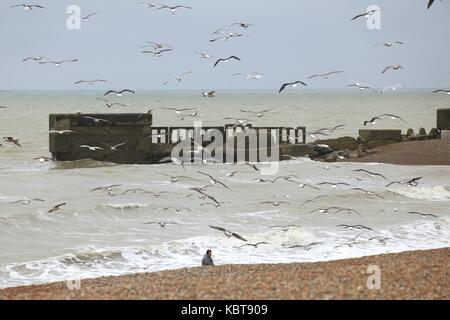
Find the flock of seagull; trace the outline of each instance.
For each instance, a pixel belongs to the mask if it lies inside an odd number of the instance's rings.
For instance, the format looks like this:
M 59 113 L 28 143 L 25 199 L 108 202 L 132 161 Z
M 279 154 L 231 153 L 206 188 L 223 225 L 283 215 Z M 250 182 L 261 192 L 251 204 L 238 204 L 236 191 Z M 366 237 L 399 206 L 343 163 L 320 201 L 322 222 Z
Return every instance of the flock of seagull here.
M 223 179 L 229 179 L 239 174 L 240 170 L 229 172 L 224 178 L 218 178 L 209 173 L 202 171 L 197 171 L 194 177 L 187 175 L 171 175 L 164 173 L 157 173 L 169 179 L 170 185 L 175 185 L 181 180 L 204 178 L 209 179 L 207 184 L 189 188 L 189 193 L 186 197 L 198 197 L 202 205 L 211 205 L 218 208 L 226 203 L 211 194 L 213 189 L 222 188 L 230 192 L 235 192 Z M 302 182 L 300 177 L 293 175 L 276 177 L 272 179 L 256 178 L 250 182 L 272 185 L 276 183 L 294 183 L 300 188 L 308 188 L 315 191 L 319 191 L 323 188 L 335 189 L 339 188 L 364 193 L 367 197 L 385 198 L 381 195 L 343 181 L 323 181 L 314 185 Z M 245 22 L 235 22 L 214 31 L 209 42 L 224 41 L 239 37 L 248 36 L 236 31 L 236 28 L 245 30 L 255 25 Z M 107 186 L 95 187 L 91 192 L 105 192 L 107 196 L 116 197 L 131 193 L 136 194 L 151 194 L 155 199 L 172 192 L 140 189 L 128 189 L 115 193 L 122 184 L 113 184 Z M 384 179 L 387 183 L 386 188 L 396 184 L 412 187 L 416 187 L 423 177 L 414 177 L 396 181 L 391 181 L 382 174 L 364 169 L 352 170 L 371 179 Z M 160 57 L 174 50 L 173 46 L 148 40 L 142 47 L 142 54 L 150 54 L 154 57 Z M 344 213 L 362 217 L 362 213 L 355 209 L 337 206 L 320 206 L 307 212 L 311 214 L 324 214 L 335 215 Z M 67 63 L 77 63 L 79 59 L 54 60 L 43 56 L 23 58 L 24 63 L 33 61 L 39 64 L 52 64 L 59 67 Z M 341 224 L 336 227 L 363 231 L 349 242 L 339 244 L 336 248 L 346 245 L 353 246 L 364 232 L 377 233 L 374 228 L 360 224 L 351 225 Z M 179 5 L 173 6 L 149 2 L 138 2 L 134 5 L 141 5 L 158 10 L 167 10 L 174 15 L 178 9 L 193 10 L 191 6 Z M 79 146 L 93 152 L 104 150 L 117 151 L 127 143 L 122 142 L 113 145 L 104 143 L 102 147 L 85 145 Z M 282 198 L 287 200 L 273 199 L 262 201 L 258 204 L 277 207 L 292 204 L 289 195 L 283 194 Z M 209 227 L 224 234 L 227 238 L 234 238 L 244 242 L 248 242 L 244 237 L 223 227 L 210 225 Z M 289 87 L 309 86 L 303 79 L 283 83 L 278 90 L 280 94 Z M 340 124 L 331 128 L 323 128 L 310 132 L 310 136 L 321 135 L 328 135 L 346 125 Z M 216 59 L 212 68 L 216 68 L 223 63 L 242 61 L 236 54 Z M 392 114 L 382 114 L 365 121 L 364 126 L 385 118 L 396 119 L 406 122 L 402 117 Z M 331 76 L 345 72 L 342 69 L 310 75 L 307 79 L 321 78 L 326 80 Z M 120 97 L 126 94 L 135 94 L 135 90 L 127 89 L 120 90 L 109 90 L 104 93 L 105 97 L 112 95 Z M 193 111 L 189 116 L 198 116 L 198 112 L 193 108 L 160 108 L 173 111 L 179 116 L 184 117 L 183 111 Z M 321 194 L 298 204 L 299 208 L 316 203 L 330 195 Z M 236 73 L 232 76 L 243 76 L 247 79 L 254 80 L 263 80 L 263 74 L 258 72 L 251 73 Z M 163 230 L 169 225 L 180 225 L 174 221 L 150 221 L 143 224 L 150 225 L 157 225 Z M 37 9 L 47 9 L 43 5 L 17 4 L 10 8 L 22 7 L 26 11 L 33 11 Z M 242 113 L 249 114 L 259 119 L 274 109 L 258 111 L 241 110 Z M 378 91 L 365 84 L 353 81 L 348 87 L 355 87 L 362 91 Z M 161 209 L 165 212 L 169 211 L 177 213 L 190 212 L 190 208 L 170 206 Z M 10 203 L 27 205 L 36 202 L 44 202 L 44 199 L 25 198 Z M 166 85 L 172 81 L 181 82 L 184 77 L 194 72 L 187 71 L 169 79 L 162 84 Z M 92 85 L 108 81 L 103 79 L 74 81 L 75 85 L 85 84 Z M 62 210 L 69 205 L 64 201 L 50 208 L 47 213 L 54 213 Z M 400 70 L 404 67 L 399 64 L 393 64 L 385 67 L 381 73 Z M 97 98 L 109 108 L 116 106 L 125 106 L 125 104 L 110 101 L 103 98 Z M 412 211 L 404 213 L 420 216 L 424 218 L 429 217 L 438 218 L 435 214 Z M 320 242 L 314 242 L 304 245 L 294 245 L 289 248 L 301 248 L 308 250 L 312 247 L 320 244 Z M 108 120 L 86 116 L 84 118 L 98 124 L 109 124 Z M 3 137 L 3 141 L 21 147 L 19 140 L 12 137 Z M 270 226 L 283 231 L 301 227 L 296 225 Z M 363 17 L 367 18 L 375 12 L 369 11 L 357 15 L 350 20 L 354 21 Z M 51 130 L 49 134 L 72 134 L 77 133 L 70 130 Z M 161 162 L 170 161 L 181 166 L 185 172 L 184 162 L 176 159 L 170 158 L 161 160 Z M 236 125 L 244 126 L 251 119 L 226 118 L 236 121 Z M 384 42 L 383 47 L 391 47 L 395 45 L 404 45 L 402 41 Z M 384 245 L 388 239 L 374 235 L 367 240 L 376 240 Z M 211 59 L 214 57 L 207 53 L 195 51 L 201 59 Z M 242 245 L 257 248 L 261 245 L 270 243 L 264 242 L 246 243 Z M 255 163 L 243 163 L 251 170 L 256 172 L 260 170 Z M 217 91 L 202 92 L 203 97 L 214 98 Z M 193 152 L 208 152 L 203 146 L 197 145 Z M 47 157 L 37 157 L 40 162 L 55 161 Z M 432 92 L 450 94 L 450 90 L 439 89 Z M 97 13 L 92 13 L 80 19 L 86 20 L 91 18 Z M 428 2 L 428 9 L 432 6 L 434 0 Z M 359 181 L 366 179 L 359 177 Z M 0 109 L 6 109 L 4 105 Z M 296 158 L 289 156 L 292 160 Z M 398 212 L 398 208 L 393 211 Z

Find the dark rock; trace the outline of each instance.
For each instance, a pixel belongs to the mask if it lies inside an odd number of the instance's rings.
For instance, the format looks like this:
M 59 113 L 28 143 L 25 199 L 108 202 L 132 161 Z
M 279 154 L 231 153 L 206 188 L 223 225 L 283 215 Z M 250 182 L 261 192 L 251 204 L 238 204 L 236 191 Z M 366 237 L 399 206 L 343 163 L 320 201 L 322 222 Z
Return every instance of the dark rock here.
M 331 147 L 325 144 L 314 144 L 312 147 L 314 151 L 316 151 L 320 156 L 328 154 L 332 152 L 333 151 Z
M 411 128 L 410 127 L 407 131 L 406 136 L 409 137 L 414 136 L 414 130 Z
M 426 131 L 422 126 L 419 130 L 419 135 L 427 135 Z
M 432 128 L 430 131 L 429 135 L 432 139 L 436 139 L 440 138 L 439 132 L 437 128 Z

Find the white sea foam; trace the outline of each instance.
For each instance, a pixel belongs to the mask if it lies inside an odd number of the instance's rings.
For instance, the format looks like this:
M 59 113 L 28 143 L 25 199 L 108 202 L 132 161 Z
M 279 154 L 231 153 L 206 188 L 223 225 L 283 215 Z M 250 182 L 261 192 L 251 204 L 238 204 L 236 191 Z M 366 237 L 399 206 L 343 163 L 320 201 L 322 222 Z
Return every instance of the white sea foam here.
M 440 186 L 419 186 L 415 187 L 404 187 L 396 189 L 389 190 L 394 193 L 408 198 L 420 200 L 441 201 L 450 201 L 450 191 L 448 187 Z

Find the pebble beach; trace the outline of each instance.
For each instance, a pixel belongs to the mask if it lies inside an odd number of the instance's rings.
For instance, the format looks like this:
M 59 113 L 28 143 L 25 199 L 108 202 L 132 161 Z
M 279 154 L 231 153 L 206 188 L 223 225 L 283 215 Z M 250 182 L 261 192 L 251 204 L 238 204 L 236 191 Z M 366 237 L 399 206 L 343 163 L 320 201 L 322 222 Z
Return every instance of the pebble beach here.
M 82 280 L 79 289 L 69 290 L 66 282 L 10 288 L 0 290 L 0 299 L 156 299 L 224 299 L 228 300 L 241 299 L 412 299 L 450 299 L 450 248 L 422 251 L 413 251 L 325 262 L 308 263 L 239 265 L 228 265 L 209 267 L 188 268 L 150 273 L 143 273 L 117 277 L 106 277 Z M 381 273 L 380 289 L 368 289 L 367 282 L 369 276 L 368 267 L 372 265 L 379 266 Z

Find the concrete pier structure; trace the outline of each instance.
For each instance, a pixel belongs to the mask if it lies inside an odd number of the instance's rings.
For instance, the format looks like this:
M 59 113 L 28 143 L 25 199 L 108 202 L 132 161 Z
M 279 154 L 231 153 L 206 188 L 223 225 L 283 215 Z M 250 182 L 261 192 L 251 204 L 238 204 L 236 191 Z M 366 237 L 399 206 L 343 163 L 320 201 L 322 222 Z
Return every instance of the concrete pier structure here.
M 53 114 L 49 115 L 50 135 L 49 141 L 51 154 L 56 161 L 71 161 L 87 159 L 125 164 L 145 164 L 160 163 L 161 159 L 171 156 L 172 152 L 180 143 L 185 142 L 182 153 L 175 156 L 186 162 L 190 162 L 202 155 L 191 152 L 183 155 L 187 151 L 194 151 L 194 145 L 189 140 L 199 133 L 204 139 L 203 147 L 209 146 L 213 131 L 220 136 L 214 149 L 213 154 L 219 162 L 236 162 L 240 154 L 239 161 L 248 161 L 252 162 L 265 161 L 272 156 L 270 148 L 275 142 L 279 148 L 275 152 L 281 156 L 277 160 L 282 159 L 282 155 L 305 156 L 312 152 L 310 147 L 306 146 L 306 129 L 302 127 L 254 127 L 250 124 L 243 127 L 236 127 L 232 125 L 217 127 L 196 128 L 192 127 L 152 127 L 152 114 L 78 114 Z M 205 151 L 200 162 L 213 157 Z M 85 145 L 103 148 L 97 150 L 81 147 Z M 114 146 L 125 143 L 113 151 L 110 146 Z M 62 133 L 65 129 L 73 132 Z M 246 137 L 249 132 L 254 133 Z
M 83 159 L 91 159 L 99 161 L 105 161 L 117 163 L 134 163 L 139 164 L 156 162 L 163 157 L 169 154 L 171 149 L 171 144 L 153 144 L 144 139 L 151 133 L 152 116 L 148 114 L 51 114 L 49 118 L 50 130 L 62 131 L 63 130 L 70 130 L 74 132 L 61 134 L 55 133 L 50 133 L 49 141 L 50 149 L 54 159 L 58 161 L 71 161 Z M 90 151 L 88 148 L 81 148 L 82 145 L 97 146 L 105 150 Z M 126 143 L 115 151 L 110 149 L 109 145 L 113 146 L 124 142 Z M 100 122 L 96 122 L 91 118 L 100 119 Z
M 402 139 L 401 134 L 401 130 L 396 130 L 374 129 L 359 129 L 359 136 L 363 144 L 370 148 L 388 144 L 401 142 Z

